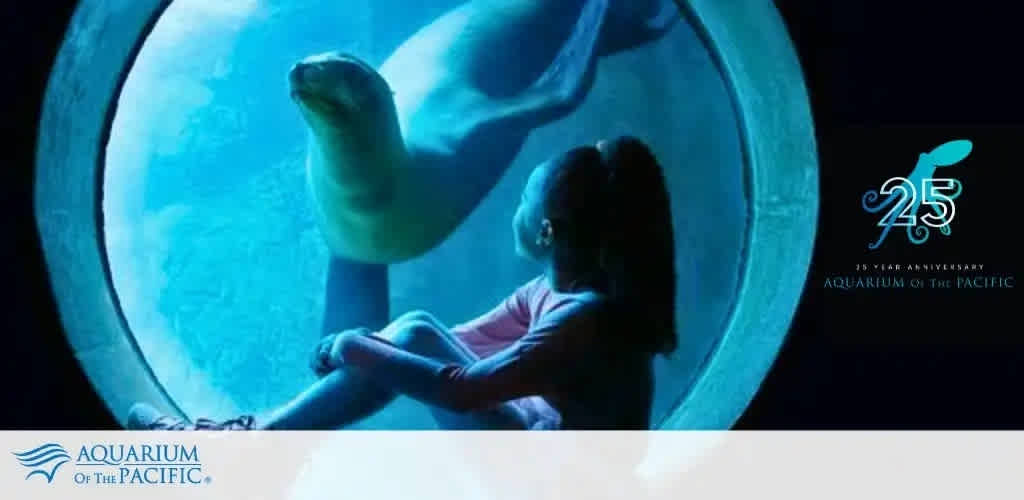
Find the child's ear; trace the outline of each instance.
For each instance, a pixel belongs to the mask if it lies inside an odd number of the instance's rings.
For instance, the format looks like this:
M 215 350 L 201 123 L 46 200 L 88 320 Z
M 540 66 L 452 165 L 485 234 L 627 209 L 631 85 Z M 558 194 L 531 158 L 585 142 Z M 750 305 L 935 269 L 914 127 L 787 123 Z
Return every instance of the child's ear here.
M 541 227 L 538 236 L 538 243 L 542 246 L 550 246 L 553 240 L 553 226 L 550 220 L 545 218 L 541 222 Z

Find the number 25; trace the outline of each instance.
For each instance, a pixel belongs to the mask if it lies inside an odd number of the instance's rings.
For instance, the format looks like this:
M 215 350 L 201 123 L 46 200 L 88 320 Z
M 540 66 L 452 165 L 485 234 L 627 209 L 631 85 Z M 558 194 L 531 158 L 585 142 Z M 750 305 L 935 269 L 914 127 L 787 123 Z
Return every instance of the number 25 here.
M 926 178 L 921 180 L 923 193 L 921 204 L 932 207 L 936 213 L 929 213 L 922 216 L 920 220 L 930 227 L 941 228 L 951 223 L 955 215 L 955 205 L 952 198 L 943 191 L 956 191 L 956 183 L 954 179 Z M 901 198 L 878 224 L 880 226 L 915 226 L 917 222 L 916 211 L 917 205 L 917 190 L 912 182 L 902 177 L 893 177 L 885 182 L 878 193 L 882 195 L 895 195 L 899 191 Z

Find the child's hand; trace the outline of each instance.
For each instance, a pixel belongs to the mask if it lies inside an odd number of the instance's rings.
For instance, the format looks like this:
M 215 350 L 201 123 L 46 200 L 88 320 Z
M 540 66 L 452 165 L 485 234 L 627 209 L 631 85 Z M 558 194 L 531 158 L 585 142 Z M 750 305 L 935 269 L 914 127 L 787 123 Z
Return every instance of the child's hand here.
M 354 337 L 369 336 L 374 332 L 367 328 L 360 327 L 340 332 L 334 339 L 331 347 L 329 347 L 329 363 L 336 368 L 341 367 L 344 362 L 341 354 L 342 348 L 342 344 L 348 339 Z
M 312 370 L 318 377 L 322 377 L 340 367 L 339 361 L 340 359 L 336 351 L 336 344 L 339 337 L 346 334 L 361 335 L 367 335 L 372 334 L 372 331 L 366 328 L 361 327 L 330 334 L 325 336 L 320 339 L 314 351 L 310 364 Z
M 322 337 L 318 342 L 312 354 L 310 365 L 311 369 L 318 377 L 322 377 L 334 370 L 330 358 L 330 354 L 333 344 L 339 333 L 334 333 Z

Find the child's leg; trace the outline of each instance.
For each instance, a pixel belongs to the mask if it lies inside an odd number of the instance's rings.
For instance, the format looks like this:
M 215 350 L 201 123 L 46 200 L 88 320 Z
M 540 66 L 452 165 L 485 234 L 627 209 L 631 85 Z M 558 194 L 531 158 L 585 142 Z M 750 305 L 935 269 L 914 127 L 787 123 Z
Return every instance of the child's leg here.
M 421 312 L 414 312 L 409 316 L 421 325 L 418 331 L 420 338 L 410 343 L 405 349 L 436 359 L 463 364 L 471 363 L 479 359 L 463 342 L 442 323 L 431 315 Z M 432 406 L 429 407 L 440 428 L 450 430 L 485 429 L 489 430 L 508 429 L 526 429 L 530 427 L 526 416 L 521 408 L 511 403 L 505 403 L 489 411 L 459 413 Z
M 358 375 L 340 369 L 327 374 L 285 405 L 275 410 L 267 416 L 257 419 L 258 426 L 263 429 L 288 430 L 327 430 L 336 429 L 360 420 L 375 413 L 386 406 L 395 398 L 394 394 L 380 389 Z
M 374 384 L 371 380 L 350 371 L 338 369 L 324 377 L 289 403 L 263 420 L 261 427 L 269 429 L 333 429 L 346 426 L 373 414 L 382 409 L 395 398 L 395 394 Z M 411 313 L 401 317 L 379 333 L 375 334 L 404 349 L 442 361 L 468 364 L 477 358 L 442 324 L 425 313 Z M 435 417 L 443 428 L 524 429 L 527 425 L 524 415 L 515 405 L 505 404 L 490 411 L 459 414 L 433 408 Z

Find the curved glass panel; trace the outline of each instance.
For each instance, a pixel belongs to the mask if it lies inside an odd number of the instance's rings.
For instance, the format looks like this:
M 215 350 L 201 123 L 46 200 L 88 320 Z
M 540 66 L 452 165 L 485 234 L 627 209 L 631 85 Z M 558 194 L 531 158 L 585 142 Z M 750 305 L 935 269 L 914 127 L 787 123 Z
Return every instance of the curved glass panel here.
M 340 49 L 378 65 L 415 32 L 462 2 L 453 1 L 177 0 L 168 8 L 149 35 L 123 87 L 107 150 L 103 204 L 107 250 L 112 276 L 127 322 L 153 372 L 182 409 L 190 415 L 229 416 L 241 411 L 261 412 L 287 401 L 315 379 L 307 367 L 307 356 L 321 333 L 329 252 L 315 223 L 304 176 L 306 126 L 288 95 L 286 72 L 295 62 L 311 54 Z M 514 255 L 510 222 L 528 173 L 536 164 L 568 148 L 623 133 L 639 137 L 650 143 L 666 170 L 674 213 L 678 273 L 679 352 L 658 363 L 655 422 L 683 397 L 722 334 L 738 290 L 749 205 L 737 116 L 724 80 L 706 48 L 688 23 L 680 22 L 662 39 L 600 59 L 595 84 L 581 105 L 566 118 L 535 128 L 513 163 L 483 202 L 443 244 L 418 258 L 391 266 L 387 274 L 391 316 L 413 309 L 427 310 L 451 325 L 485 312 L 541 270 Z M 434 427 L 428 413 L 412 401 L 400 400 L 359 427 L 412 429 Z

